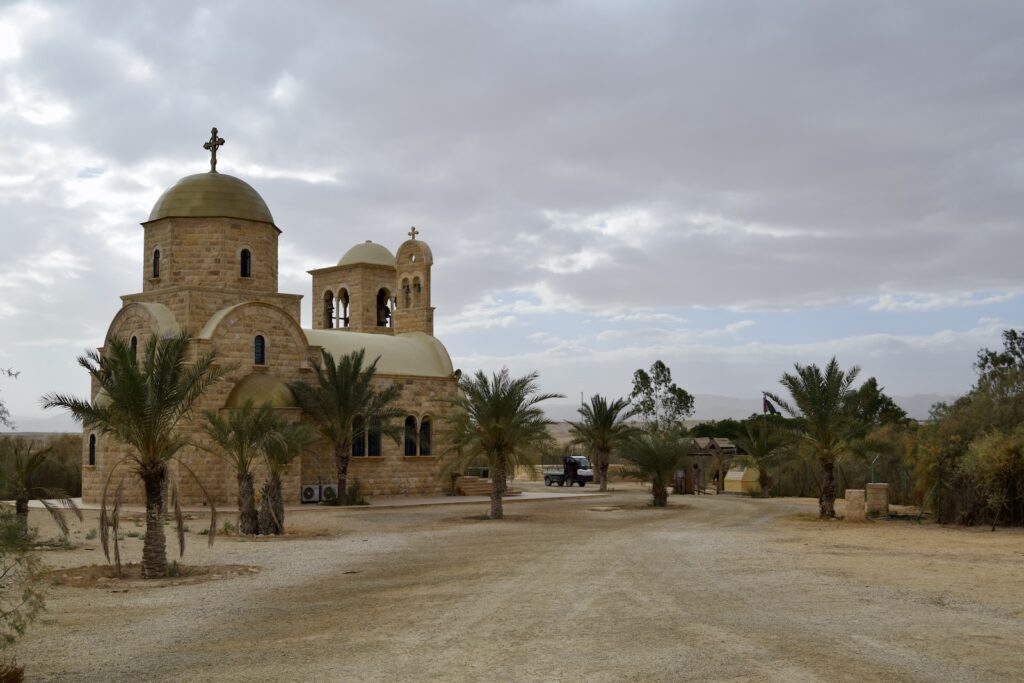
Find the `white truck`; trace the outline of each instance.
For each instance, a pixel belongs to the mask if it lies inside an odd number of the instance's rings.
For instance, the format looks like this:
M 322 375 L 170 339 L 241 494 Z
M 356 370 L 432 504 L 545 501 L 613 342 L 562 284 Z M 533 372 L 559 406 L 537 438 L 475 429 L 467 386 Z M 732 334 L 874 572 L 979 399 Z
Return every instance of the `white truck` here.
M 571 487 L 575 483 L 582 487 L 594 480 L 594 475 L 591 463 L 586 456 L 569 456 L 576 462 L 576 473 L 574 478 L 567 482 L 565 474 L 565 465 L 559 465 L 543 466 L 542 471 L 545 485 L 550 486 L 554 485 L 563 486 L 567 485 Z

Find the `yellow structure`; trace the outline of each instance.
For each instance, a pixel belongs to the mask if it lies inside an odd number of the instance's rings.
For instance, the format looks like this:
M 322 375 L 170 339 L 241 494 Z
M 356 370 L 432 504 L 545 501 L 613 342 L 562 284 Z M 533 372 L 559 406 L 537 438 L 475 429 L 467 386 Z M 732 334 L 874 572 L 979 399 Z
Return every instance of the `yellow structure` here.
M 760 492 L 759 475 L 759 471 L 756 467 L 740 465 L 733 465 L 729 470 L 724 479 L 724 492 L 731 493 L 754 494 Z
M 312 270 L 313 329 L 300 327 L 300 295 L 278 292 L 278 244 L 281 232 L 263 198 L 247 182 L 215 171 L 212 163 L 210 172 L 185 176 L 158 199 L 143 227 L 142 291 L 122 296 L 122 306 L 109 325 L 101 354 L 110 338 L 119 337 L 138 347 L 150 336 L 191 331 L 193 358 L 213 350 L 231 374 L 201 397 L 192 419 L 179 427 L 192 444 L 180 456 L 199 476 L 216 503 L 232 502 L 236 491 L 235 476 L 220 459 L 203 448 L 211 446 L 201 430 L 202 411 L 236 408 L 249 399 L 269 403 L 287 419 L 302 419 L 288 383 L 314 381 L 314 368 L 324 349 L 336 357 L 365 348 L 367 362 L 379 357 L 376 383 L 402 385 L 398 406 L 406 412 L 404 440 L 397 444 L 370 430 L 354 445 L 349 473 L 369 494 L 440 493 L 443 489 L 437 451 L 442 417 L 457 389 L 457 377 L 446 349 L 433 335 L 431 288 L 432 252 L 414 227 L 395 253 L 369 240 L 348 250 L 334 266 Z M 105 435 L 86 431 L 83 449 L 83 500 L 96 503 L 115 464 L 126 454 L 126 446 Z M 299 502 L 300 485 L 335 482 L 336 476 L 332 447 L 324 442 L 291 466 L 285 476 L 285 503 Z M 191 478 L 172 471 L 181 486 L 183 502 L 200 505 L 205 496 Z M 141 482 L 127 482 L 127 499 L 142 501 Z

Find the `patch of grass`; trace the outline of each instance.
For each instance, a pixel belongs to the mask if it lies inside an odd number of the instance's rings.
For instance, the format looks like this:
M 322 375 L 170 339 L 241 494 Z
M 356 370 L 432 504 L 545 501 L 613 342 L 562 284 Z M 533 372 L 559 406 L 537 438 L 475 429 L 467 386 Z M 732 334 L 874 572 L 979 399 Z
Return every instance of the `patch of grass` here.
M 85 540 L 95 540 L 98 536 L 98 529 L 94 528 L 89 530 L 85 536 Z
M 208 528 L 204 528 L 199 530 L 198 535 L 204 536 L 208 536 L 210 532 Z
M 129 531 L 124 534 L 129 538 L 141 538 L 142 534 L 140 532 L 136 531 Z
M 225 520 L 223 523 L 222 530 L 223 534 L 228 535 L 232 535 L 236 532 L 237 528 L 235 524 L 229 520 Z
M 167 577 L 181 577 L 193 575 L 196 572 L 191 568 L 180 564 L 175 560 L 170 563 L 167 568 Z
M 68 538 L 61 536 L 56 537 L 41 541 L 36 542 L 33 546 L 39 549 L 56 550 L 69 550 L 74 547 Z

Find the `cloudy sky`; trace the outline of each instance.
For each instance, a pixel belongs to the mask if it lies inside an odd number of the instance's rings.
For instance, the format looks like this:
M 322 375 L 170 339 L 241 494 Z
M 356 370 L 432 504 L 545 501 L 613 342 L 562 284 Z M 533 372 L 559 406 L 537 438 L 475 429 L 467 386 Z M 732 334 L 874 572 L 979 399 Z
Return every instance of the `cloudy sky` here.
M 261 191 L 281 228 L 281 290 L 307 295 L 303 324 L 310 325 L 308 269 L 332 264 L 352 243 L 372 238 L 394 250 L 414 224 L 433 248 L 437 331 L 460 368 L 539 370 L 544 388 L 578 399 L 580 393 L 628 394 L 632 370 L 663 358 L 680 384 L 694 393 L 757 399 L 794 361 L 857 364 L 897 395 L 961 393 L 969 387 L 977 348 L 998 345 L 1002 328 L 1024 325 L 1021 256 L 1024 252 L 1024 4 L 1017 2 L 531 2 L 286 3 L 220 2 L 0 4 L 0 364 L 22 372 L 0 386 L 13 415 L 29 423 L 43 415 L 37 400 L 44 391 L 87 392 L 75 355 L 99 344 L 123 294 L 141 290 L 142 229 L 153 202 L 178 178 L 207 168 L 202 144 L 215 124 L 226 139 L 218 170 L 241 177 Z

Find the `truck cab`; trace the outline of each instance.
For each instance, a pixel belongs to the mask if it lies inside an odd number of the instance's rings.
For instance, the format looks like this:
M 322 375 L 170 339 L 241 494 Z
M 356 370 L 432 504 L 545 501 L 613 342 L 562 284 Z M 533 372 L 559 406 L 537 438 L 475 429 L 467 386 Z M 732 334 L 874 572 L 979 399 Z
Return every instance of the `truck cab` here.
M 546 486 L 551 486 L 556 484 L 559 486 L 571 486 L 575 483 L 582 487 L 594 480 L 594 475 L 592 466 L 589 460 L 586 456 L 570 456 L 576 463 L 576 476 L 570 481 L 565 481 L 565 470 L 563 466 L 547 466 L 543 468 L 544 482 Z

